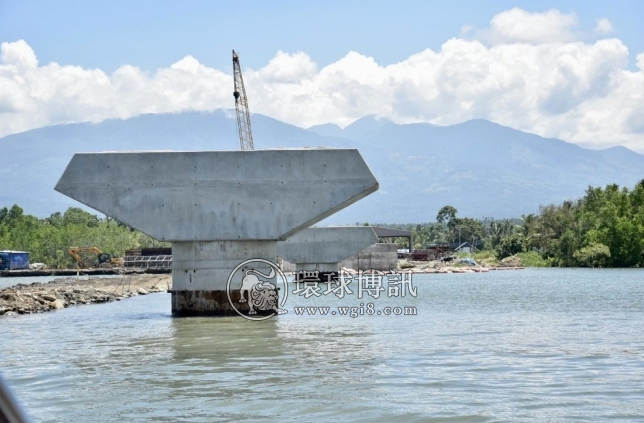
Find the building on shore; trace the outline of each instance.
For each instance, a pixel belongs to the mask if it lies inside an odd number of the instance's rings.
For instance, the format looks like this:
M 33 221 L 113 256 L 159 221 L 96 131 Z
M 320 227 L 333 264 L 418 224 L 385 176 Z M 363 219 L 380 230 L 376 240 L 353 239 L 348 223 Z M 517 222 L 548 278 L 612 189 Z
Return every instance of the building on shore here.
M 29 269 L 29 258 L 30 252 L 16 251 L 4 250 L 0 252 L 0 270 L 16 270 Z

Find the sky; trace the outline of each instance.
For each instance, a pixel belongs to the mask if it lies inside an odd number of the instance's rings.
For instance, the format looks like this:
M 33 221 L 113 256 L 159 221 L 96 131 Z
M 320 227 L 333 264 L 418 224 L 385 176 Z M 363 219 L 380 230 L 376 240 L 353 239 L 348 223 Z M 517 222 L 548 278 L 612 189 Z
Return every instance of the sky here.
M 233 107 L 231 49 L 239 52 L 251 110 L 304 128 L 329 122 L 344 126 L 368 114 L 384 117 L 399 123 L 425 122 L 447 126 L 480 117 L 509 127 L 594 148 L 622 145 L 644 154 L 644 1 L 464 1 L 440 2 L 405 0 L 392 1 L 332 0 L 319 1 L 261 0 L 215 1 L 71 1 L 0 0 L 0 137 L 48 125 L 133 117 L 141 114 L 228 109 Z

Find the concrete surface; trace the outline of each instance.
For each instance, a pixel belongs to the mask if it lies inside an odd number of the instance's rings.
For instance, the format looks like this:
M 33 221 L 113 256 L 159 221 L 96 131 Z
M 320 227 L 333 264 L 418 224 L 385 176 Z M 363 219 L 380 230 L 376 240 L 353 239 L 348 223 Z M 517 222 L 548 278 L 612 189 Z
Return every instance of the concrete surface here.
M 296 271 L 303 270 L 317 270 L 327 272 L 338 271 L 340 261 L 378 242 L 378 238 L 372 228 L 367 226 L 360 226 L 356 227 L 337 227 L 311 228 L 303 230 L 283 241 L 277 243 L 277 256 L 296 264 Z
M 255 241 L 217 241 L 173 242 L 172 295 L 172 312 L 176 315 L 206 315 L 210 314 L 225 315 L 232 315 L 236 314 L 228 302 L 227 291 L 227 283 L 232 270 L 241 263 L 249 259 L 265 259 L 274 263 L 276 259 L 276 241 Z M 271 272 L 270 266 L 258 262 L 254 262 L 248 266 L 241 267 L 241 271 L 235 273 L 231 281 L 231 292 L 237 292 L 242 284 L 243 272 L 251 268 L 267 275 Z M 275 277 L 270 279 L 266 278 L 261 279 L 279 287 Z M 238 304 L 237 308 L 244 308 L 243 304 Z
M 375 270 L 386 271 L 398 269 L 397 246 L 392 243 L 379 243 L 370 246 L 356 254 L 342 261 L 339 265 L 343 268 L 348 268 L 356 270 Z
M 249 259 L 265 259 L 275 263 L 277 242 L 288 238 L 355 202 L 378 189 L 378 183 L 358 151 L 354 149 L 282 149 L 276 150 L 182 152 L 82 153 L 74 156 L 56 186 L 56 190 L 159 240 L 173 242 L 172 309 L 174 315 L 236 315 L 228 302 L 226 288 L 229 276 L 238 264 Z M 242 272 L 231 283 L 234 301 L 239 301 Z
M 55 188 L 59 192 L 162 241 L 264 240 L 284 240 L 301 230 L 309 227 L 378 189 L 378 183 L 357 149 L 286 149 L 280 150 L 180 152 L 80 153 L 74 156 Z

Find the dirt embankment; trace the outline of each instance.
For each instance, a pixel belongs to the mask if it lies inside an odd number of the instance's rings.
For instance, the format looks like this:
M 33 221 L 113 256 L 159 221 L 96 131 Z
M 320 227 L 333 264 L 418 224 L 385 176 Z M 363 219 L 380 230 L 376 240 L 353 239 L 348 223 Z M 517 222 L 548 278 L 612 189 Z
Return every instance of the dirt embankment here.
M 497 262 L 496 266 L 482 265 L 475 266 L 463 265 L 449 265 L 444 263 L 432 261 L 428 262 L 422 261 L 417 261 L 399 260 L 399 268 L 403 271 L 409 271 L 413 273 L 430 274 L 455 273 L 483 273 L 496 270 L 519 270 L 524 268 L 521 264 L 520 260 L 505 260 L 501 262 Z
M 171 275 L 154 275 L 142 274 L 113 278 L 92 278 L 88 279 L 60 278 L 48 283 L 34 283 L 27 285 L 21 284 L 0 290 L 0 315 L 40 313 L 75 305 L 102 303 L 120 300 L 134 296 L 167 291 L 171 286 Z

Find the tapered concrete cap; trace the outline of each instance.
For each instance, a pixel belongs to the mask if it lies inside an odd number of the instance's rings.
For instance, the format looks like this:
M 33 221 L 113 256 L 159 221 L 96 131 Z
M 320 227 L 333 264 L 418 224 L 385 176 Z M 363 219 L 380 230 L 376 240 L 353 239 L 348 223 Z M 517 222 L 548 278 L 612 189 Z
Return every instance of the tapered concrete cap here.
M 294 149 L 288 150 L 177 152 L 149 152 L 81 153 L 74 156 L 54 189 L 88 206 L 160 240 L 171 241 L 248 240 L 282 240 L 299 231 L 309 227 L 378 189 L 378 183 L 357 149 Z
M 290 237 L 286 241 L 278 242 L 277 255 L 290 262 L 306 264 L 315 263 L 338 263 L 351 256 L 378 242 L 378 238 L 372 228 L 367 226 L 357 227 L 338 227 L 310 228 L 299 232 Z

